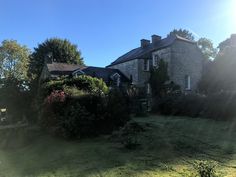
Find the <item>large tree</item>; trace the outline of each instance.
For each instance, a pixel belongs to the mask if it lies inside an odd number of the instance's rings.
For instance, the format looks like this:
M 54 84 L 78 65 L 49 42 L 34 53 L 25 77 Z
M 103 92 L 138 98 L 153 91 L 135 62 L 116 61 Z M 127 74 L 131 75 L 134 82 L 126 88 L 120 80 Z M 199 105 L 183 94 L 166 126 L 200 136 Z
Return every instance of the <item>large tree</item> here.
M 32 54 L 30 58 L 30 62 L 29 73 L 33 78 L 37 80 L 42 70 L 44 63 L 53 61 L 56 62 L 62 62 L 72 64 L 77 64 L 84 65 L 83 59 L 81 56 L 81 52 L 78 50 L 77 45 L 73 44 L 68 40 L 66 39 L 55 38 L 46 39 L 43 43 L 39 44 L 37 48 L 34 48 L 35 51 Z
M 224 51 L 220 52 L 212 63 L 208 69 L 208 71 L 204 74 L 201 82 L 200 83 L 200 88 L 203 92 L 208 93 L 226 91 L 235 91 L 236 89 L 236 69 L 235 71 L 236 65 L 236 47 L 234 46 L 230 46 L 226 48 L 225 47 Z
M 204 38 L 200 38 L 197 43 L 199 48 L 200 48 L 203 54 L 205 59 L 208 60 L 212 60 L 216 57 L 217 51 L 214 47 L 212 41 L 210 39 Z
M 0 79 L 1 83 L 0 92 L 0 106 L 7 108 L 8 115 L 10 115 L 14 120 L 18 120 L 22 119 L 22 116 L 28 114 L 26 113 L 29 109 L 29 98 L 27 88 L 27 83 L 28 79 L 27 74 L 30 51 L 27 47 L 19 44 L 14 40 L 4 40 L 0 46 Z
M 178 29 L 175 29 L 168 34 L 167 36 L 176 35 L 180 36 L 189 40 L 194 41 L 194 37 L 192 33 L 185 29 L 180 29 L 182 28 Z
M 6 79 L 10 78 L 14 78 L 18 80 L 26 80 L 27 78 L 28 63 L 29 61 L 30 50 L 25 46 L 18 44 L 17 41 L 13 40 L 3 40 L 0 46 L 0 72 L 1 78 L 5 78 Z

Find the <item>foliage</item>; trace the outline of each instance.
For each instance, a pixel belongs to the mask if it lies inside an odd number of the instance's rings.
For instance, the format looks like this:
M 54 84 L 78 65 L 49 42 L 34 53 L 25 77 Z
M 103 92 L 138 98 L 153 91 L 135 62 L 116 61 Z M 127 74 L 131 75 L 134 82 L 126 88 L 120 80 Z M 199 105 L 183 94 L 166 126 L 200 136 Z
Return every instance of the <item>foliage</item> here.
M 78 50 L 76 45 L 71 43 L 70 41 L 66 39 L 54 38 L 46 39 L 43 43 L 39 44 L 37 48 L 35 48 L 30 58 L 29 73 L 31 77 L 37 80 L 39 77 L 43 68 L 44 63 L 46 59 L 47 60 L 46 62 L 53 62 L 51 61 L 62 62 L 72 64 L 77 64 L 84 65 L 83 59 L 81 57 L 81 52 Z
M 97 131 L 96 133 L 95 120 L 94 122 L 95 117 L 94 115 L 87 111 L 85 107 L 82 106 L 78 103 L 74 104 L 76 105 L 68 105 L 66 109 L 64 109 L 63 116 L 62 114 L 59 118 L 58 127 L 58 133 L 62 135 L 64 137 L 68 139 L 69 138 L 76 138 L 92 136 L 96 135 Z
M 224 51 L 219 53 L 216 58 L 208 68 L 208 70 L 203 76 L 201 81 L 199 85 L 200 91 L 207 94 L 209 93 L 213 93 L 225 91 L 232 91 L 236 89 L 236 84 L 235 86 L 236 80 L 236 76 L 235 78 L 236 72 L 235 73 L 236 62 L 235 58 L 236 54 L 236 47 L 231 46 L 233 47 L 226 47 Z
M 25 80 L 27 79 L 27 75 L 29 56 L 30 52 L 28 48 L 25 46 L 18 44 L 17 41 L 13 40 L 3 40 L 0 46 L 0 74 L 1 78 L 9 78 L 9 77 L 18 79 L 19 80 Z
M 30 95 L 29 91 L 24 88 L 24 82 L 22 81 L 20 81 L 15 78 L 5 78 L 7 79 L 2 79 L 2 85 L 0 89 L 0 107 L 3 107 L 7 109 L 8 119 L 12 119 L 8 121 L 12 121 L 15 122 L 23 119 L 23 117 L 25 117 L 29 116 L 30 112 L 30 108 L 29 110 L 30 104 Z
M 50 104 L 56 102 L 64 102 L 66 98 L 65 92 L 60 90 L 55 90 L 46 98 L 45 102 L 46 100 L 47 104 Z
M 223 93 L 218 93 L 206 95 L 193 94 L 183 95 L 178 94 L 176 95 L 167 95 L 167 96 L 160 99 L 154 100 L 156 102 L 154 102 L 152 111 L 156 113 L 156 112 L 167 115 L 176 115 L 194 117 L 202 117 L 219 120 L 228 120 L 233 119 L 236 115 L 235 106 L 236 108 L 236 93 L 234 92 L 221 92 Z
M 108 88 L 103 80 L 89 76 L 85 75 L 81 75 L 76 78 L 65 78 L 57 80 L 53 80 L 46 82 L 42 85 L 42 90 L 44 95 L 48 95 L 50 93 L 54 90 L 64 90 L 66 93 L 71 95 L 72 96 L 80 95 L 79 91 L 80 92 L 83 91 L 92 94 L 96 94 L 100 95 L 107 94 L 108 92 Z
M 225 48 L 230 47 L 231 47 L 233 43 L 233 45 L 236 44 L 236 34 L 232 34 L 230 38 L 228 38 L 220 43 L 218 46 L 218 47 L 221 53 L 222 52 L 225 50 Z
M 217 53 L 217 50 L 215 49 L 211 40 L 206 38 L 200 38 L 197 43 L 199 48 L 200 48 L 204 56 L 205 60 L 211 60 L 215 58 Z
M 55 90 L 45 100 L 43 107 L 43 113 L 41 117 L 41 122 L 43 127 L 44 127 L 53 133 L 62 136 L 66 138 L 76 138 L 90 136 L 96 136 L 100 134 L 104 134 L 109 133 L 118 128 L 124 125 L 129 119 L 129 113 L 127 109 L 127 104 L 125 101 L 123 96 L 119 93 L 112 92 L 107 95 L 102 95 L 92 94 L 81 92 L 80 95 L 75 97 L 65 93 L 64 91 L 59 91 Z
M 129 149 L 133 149 L 137 147 L 140 143 L 140 138 L 139 140 L 140 134 L 140 133 L 144 131 L 143 127 L 141 125 L 134 121 L 130 121 L 120 130 L 119 134 L 121 143 L 123 144 L 125 148 Z
M 194 165 L 194 167 L 197 171 L 200 176 L 201 177 L 216 177 L 216 171 L 215 169 L 217 165 L 215 162 L 211 161 L 205 161 L 201 160 L 203 161 L 196 161 Z
M 176 30 L 178 29 L 175 29 L 168 34 L 168 36 L 175 35 L 177 35 L 192 41 L 194 41 L 194 37 L 192 33 L 185 29 L 183 29 L 179 28 L 181 29 Z
M 150 79 L 150 83 L 152 90 L 152 94 L 155 96 L 160 96 L 165 95 L 166 89 L 165 83 L 169 80 L 168 71 L 168 63 L 166 63 L 161 59 L 159 63 L 159 64 L 158 68 L 153 68 L 151 71 Z

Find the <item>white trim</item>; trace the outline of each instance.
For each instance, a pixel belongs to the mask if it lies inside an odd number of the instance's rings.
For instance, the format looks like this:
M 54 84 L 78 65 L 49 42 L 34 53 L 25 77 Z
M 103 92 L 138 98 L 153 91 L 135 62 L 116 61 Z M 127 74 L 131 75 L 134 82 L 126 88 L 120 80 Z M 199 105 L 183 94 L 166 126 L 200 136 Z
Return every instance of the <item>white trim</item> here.
M 76 73 L 80 72 L 82 76 L 84 74 L 85 74 L 82 70 L 78 69 L 74 71 L 73 70 L 72 75 L 77 77 L 79 75 Z
M 148 59 L 144 59 L 143 62 L 144 60 L 143 65 L 143 70 L 145 71 L 149 71 L 149 64 L 150 64 Z M 147 68 L 145 68 L 145 62 L 147 62 L 146 65 Z
M 191 90 L 191 77 L 188 75 L 186 75 L 185 78 L 185 90 Z M 186 82 L 187 82 L 187 83 L 186 84 Z M 187 86 L 187 87 L 186 88 L 186 86 Z

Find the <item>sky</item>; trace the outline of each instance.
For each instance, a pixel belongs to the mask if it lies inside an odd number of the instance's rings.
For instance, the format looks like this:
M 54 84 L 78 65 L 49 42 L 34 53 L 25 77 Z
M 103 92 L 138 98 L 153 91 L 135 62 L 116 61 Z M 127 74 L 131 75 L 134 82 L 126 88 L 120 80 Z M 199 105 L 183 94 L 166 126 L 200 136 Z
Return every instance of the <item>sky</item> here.
M 236 0 L 0 0 L 0 41 L 7 39 L 12 39 L 17 40 L 20 44 L 28 46 L 32 50 L 48 38 L 54 37 L 65 38 L 77 45 L 87 66 L 99 66 L 103 67 L 108 65 L 120 56 L 132 49 L 140 46 L 140 39 L 150 39 L 153 34 L 161 35 L 164 39 L 168 33 L 174 29 L 184 28 L 188 30 L 194 34 L 196 38 L 203 37 L 211 39 L 215 46 L 227 38 L 233 33 L 236 33 Z

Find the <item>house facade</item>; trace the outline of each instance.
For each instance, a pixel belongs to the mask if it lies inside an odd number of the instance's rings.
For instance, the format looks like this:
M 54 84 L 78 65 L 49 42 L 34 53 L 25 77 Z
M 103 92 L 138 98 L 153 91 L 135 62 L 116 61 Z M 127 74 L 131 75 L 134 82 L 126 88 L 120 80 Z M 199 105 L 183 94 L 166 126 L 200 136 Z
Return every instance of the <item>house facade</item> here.
M 150 88 L 149 82 L 150 72 L 151 68 L 158 67 L 158 64 L 161 59 L 167 63 L 168 63 L 168 72 L 170 80 L 171 81 L 180 86 L 182 92 L 192 92 L 197 91 L 198 83 L 201 78 L 203 67 L 203 55 L 198 47 L 196 42 L 191 41 L 176 35 L 172 35 L 167 37 L 162 40 L 160 36 L 154 35 L 152 37 L 152 41 L 144 39 L 141 40 L 141 44 L 139 48 L 134 49 L 123 55 L 110 64 L 107 68 L 117 69 L 121 71 L 125 76 L 131 79 L 133 84 L 138 87 L 146 87 L 148 93 Z

